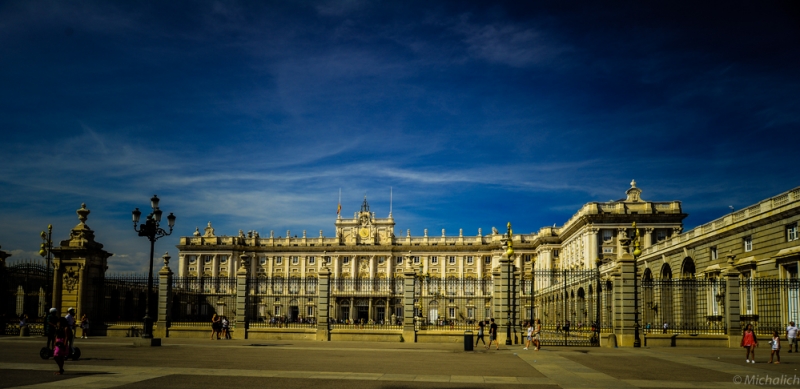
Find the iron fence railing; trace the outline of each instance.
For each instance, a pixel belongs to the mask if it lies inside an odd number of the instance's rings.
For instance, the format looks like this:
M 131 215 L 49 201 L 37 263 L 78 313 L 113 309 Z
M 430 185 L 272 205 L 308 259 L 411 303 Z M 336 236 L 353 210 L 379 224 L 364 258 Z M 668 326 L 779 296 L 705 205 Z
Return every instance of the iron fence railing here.
M 777 330 L 779 334 L 784 334 L 790 320 L 797 323 L 800 318 L 800 279 L 781 279 L 749 278 L 740 281 L 740 323 L 743 329 L 747 324 L 752 324 L 757 334 L 761 336 L 771 336 L 772 332 Z
M 102 278 L 97 281 L 101 286 L 98 290 L 101 310 L 97 311 L 100 317 L 90 320 L 108 325 L 141 326 L 145 315 L 147 302 L 147 276 L 141 275 L 116 275 Z M 150 315 L 155 319 L 157 315 L 158 291 L 158 278 L 153 278 L 153 288 L 150 292 Z
M 172 282 L 172 305 L 170 309 L 170 321 L 175 322 L 204 322 L 210 325 L 213 315 L 226 316 L 230 323 L 236 316 L 236 303 L 237 287 L 235 278 L 223 277 L 173 277 Z
M 691 334 L 726 334 L 727 330 L 724 318 L 724 299 L 726 291 L 726 284 L 724 280 L 683 278 L 681 279 L 646 279 L 642 281 L 639 295 L 640 301 L 640 324 L 644 333 Z
M 44 262 L 36 260 L 23 260 L 8 264 L 6 267 L 0 265 L 0 315 L 10 321 L 17 321 L 19 317 L 27 316 L 29 321 L 43 320 L 46 314 L 46 309 L 49 305 L 51 294 L 47 294 L 51 288 L 53 270 L 46 267 Z
M 444 279 L 432 277 L 421 277 L 416 282 L 415 314 L 418 329 L 428 331 L 471 330 L 475 328 L 478 321 L 493 317 L 492 312 L 492 294 L 493 282 L 488 279 L 464 278 L 449 277 Z
M 271 278 L 257 277 L 248 279 L 247 283 L 246 316 L 250 328 L 316 328 L 317 322 L 318 280 L 312 277 L 306 278 L 294 277 L 286 279 L 281 277 Z

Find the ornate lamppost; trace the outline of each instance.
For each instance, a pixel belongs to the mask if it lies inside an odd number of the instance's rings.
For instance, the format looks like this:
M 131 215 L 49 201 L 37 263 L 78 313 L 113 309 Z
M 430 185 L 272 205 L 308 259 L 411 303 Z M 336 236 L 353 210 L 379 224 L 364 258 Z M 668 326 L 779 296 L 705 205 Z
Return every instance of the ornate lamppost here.
M 635 236 L 633 244 L 634 244 L 634 249 L 632 252 L 634 259 L 633 265 L 634 281 L 633 279 L 634 287 L 634 347 L 641 347 L 641 342 L 639 330 L 640 327 L 639 322 L 639 301 L 638 294 L 639 296 L 638 277 L 638 258 L 641 254 L 640 245 L 640 234 L 635 222 L 633 222 L 632 227 L 634 228 Z
M 52 256 L 51 257 L 52 249 L 52 225 L 49 223 L 47 231 L 48 232 L 42 231 L 40 235 L 43 241 L 40 247 L 39 255 L 46 259 L 46 269 L 45 306 L 45 312 L 47 312 L 53 301 L 48 301 L 47 296 L 51 295 L 50 290 L 53 280 L 52 280 L 50 271 Z
M 153 338 L 152 330 L 153 320 L 149 315 L 150 303 L 150 296 L 153 285 L 153 265 L 154 247 L 155 241 L 172 233 L 176 217 L 171 213 L 167 216 L 168 221 L 169 233 L 160 227 L 160 223 L 162 218 L 162 212 L 159 208 L 159 200 L 155 194 L 151 199 L 151 205 L 152 211 L 146 218 L 145 223 L 139 224 L 141 213 L 138 208 L 132 211 L 132 217 L 135 230 L 139 236 L 147 237 L 150 242 L 150 254 L 145 313 L 143 320 L 143 331 L 142 338 Z
M 512 324 L 511 303 L 511 265 L 514 252 L 513 247 L 513 232 L 509 221 L 507 225 L 508 233 L 508 240 L 507 242 L 508 248 L 506 252 L 508 262 L 506 271 L 507 275 L 507 336 L 505 344 L 508 346 L 512 345 L 511 335 L 513 323 Z

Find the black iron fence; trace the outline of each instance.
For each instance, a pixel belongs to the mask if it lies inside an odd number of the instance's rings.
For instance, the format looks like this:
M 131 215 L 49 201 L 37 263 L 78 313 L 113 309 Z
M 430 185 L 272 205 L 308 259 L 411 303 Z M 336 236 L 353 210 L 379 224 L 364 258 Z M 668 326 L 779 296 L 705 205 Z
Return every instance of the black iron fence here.
M 602 322 L 607 319 L 610 324 L 611 312 L 607 293 L 603 293 L 604 287 L 596 270 L 536 270 L 532 272 L 531 293 L 534 307 L 533 312 L 534 319 L 541 319 L 542 327 L 540 341 L 544 345 L 599 346 L 598 336 L 603 327 Z M 523 284 L 522 292 L 526 292 Z
M 226 316 L 229 322 L 233 323 L 236 313 L 236 304 L 237 286 L 235 278 L 223 277 L 173 277 L 172 282 L 172 304 L 170 308 L 171 326 L 211 326 L 211 320 L 214 314 L 221 316 Z
M 401 329 L 404 312 L 402 302 L 404 278 L 363 278 L 357 279 L 343 278 L 331 279 L 330 329 Z
M 250 328 L 316 328 L 318 313 L 317 307 L 318 295 L 318 281 L 315 277 L 304 278 L 294 277 L 286 279 L 281 277 L 272 278 L 259 277 L 248 279 L 248 294 L 246 306 L 248 324 Z
M 752 324 L 757 334 L 763 336 L 771 336 L 774 330 L 783 335 L 790 320 L 798 323 L 800 308 L 800 279 L 771 279 L 755 278 L 742 280 L 740 284 L 740 322 L 743 328 L 749 324 Z
M 727 330 L 724 318 L 724 302 L 726 290 L 725 280 L 684 278 L 686 279 L 657 279 L 643 280 L 640 292 L 640 298 L 641 326 L 644 333 L 691 334 L 725 334 Z
M 112 275 L 96 282 L 102 287 L 98 288 L 99 296 L 99 317 L 90 320 L 108 325 L 141 326 L 145 315 L 147 300 L 147 275 Z M 150 292 L 150 316 L 155 320 L 157 316 L 158 288 L 158 279 L 154 277 L 153 288 Z
M 492 293 L 493 283 L 491 279 L 461 278 L 449 277 L 444 279 L 432 277 L 421 277 L 416 281 L 415 290 L 417 292 L 415 306 L 415 314 L 418 330 L 438 331 L 459 330 L 457 331 L 470 330 L 476 328 L 477 322 L 492 317 Z
M 16 330 L 8 329 L 12 332 L 18 331 L 19 319 L 27 317 L 26 322 L 31 324 L 30 330 L 37 333 L 36 323 L 42 323 L 50 305 L 51 295 L 50 291 L 52 280 L 52 268 L 48 273 L 48 269 L 44 261 L 28 260 L 11 263 L 6 267 L 0 266 L 0 314 L 3 328 L 8 323 L 17 325 Z

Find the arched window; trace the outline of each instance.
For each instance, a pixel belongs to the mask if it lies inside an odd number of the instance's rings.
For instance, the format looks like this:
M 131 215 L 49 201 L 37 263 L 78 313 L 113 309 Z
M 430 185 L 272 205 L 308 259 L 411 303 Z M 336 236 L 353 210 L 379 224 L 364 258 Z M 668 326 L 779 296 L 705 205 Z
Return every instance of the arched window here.
M 682 278 L 694 278 L 696 271 L 694 262 L 691 257 L 686 257 L 682 263 L 681 270 L 681 274 Z

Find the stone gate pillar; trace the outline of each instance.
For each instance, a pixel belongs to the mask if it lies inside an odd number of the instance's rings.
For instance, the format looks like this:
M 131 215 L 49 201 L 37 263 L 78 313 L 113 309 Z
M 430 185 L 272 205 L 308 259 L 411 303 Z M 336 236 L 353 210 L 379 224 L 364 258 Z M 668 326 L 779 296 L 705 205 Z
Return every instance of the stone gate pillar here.
M 742 332 L 740 323 L 741 305 L 741 294 L 739 277 L 740 273 L 734 268 L 730 268 L 725 274 L 723 279 L 726 284 L 725 301 L 724 309 L 725 311 L 725 320 L 727 329 L 727 333 L 729 337 L 729 347 L 739 347 Z
M 247 287 L 248 271 L 249 267 L 248 260 L 249 256 L 244 253 L 240 255 L 240 266 L 236 274 L 236 306 L 235 321 L 236 325 L 231 335 L 233 339 L 247 339 L 247 298 L 248 292 Z
M 169 328 L 171 321 L 172 293 L 172 281 L 173 273 L 169 267 L 170 256 L 166 252 L 163 257 L 164 265 L 158 274 L 159 278 L 158 303 L 157 316 L 157 325 L 154 334 L 154 338 L 168 338 Z
M 617 338 L 617 345 L 621 347 L 633 347 L 634 339 L 634 276 L 634 257 L 630 254 L 625 254 L 617 260 L 621 272 L 615 276 L 613 287 L 613 297 L 614 301 L 613 308 L 615 312 L 613 324 L 614 332 Z M 643 338 L 643 333 L 639 335 Z
M 85 223 L 90 212 L 85 203 L 76 211 L 80 222 L 70 232 L 69 239 L 61 241 L 59 246 L 53 248 L 54 260 L 53 258 L 54 272 L 53 307 L 59 310 L 59 314 L 63 316 L 69 307 L 75 308 L 77 317 L 85 313 L 93 323 L 93 329 L 104 331 L 102 327 L 102 289 L 108 258 L 113 255 L 103 249 L 103 245 L 95 241 L 94 232 Z
M 330 318 L 330 314 L 329 310 L 330 304 L 330 270 L 325 263 L 324 266 L 319 273 L 318 286 L 317 315 L 317 327 L 316 340 L 321 341 L 330 341 Z
M 403 304 L 404 308 L 403 325 L 403 333 L 402 337 L 404 342 L 416 342 L 415 323 L 416 318 L 414 310 L 415 304 L 415 282 L 417 274 L 411 266 L 411 257 L 408 257 L 404 273 Z

